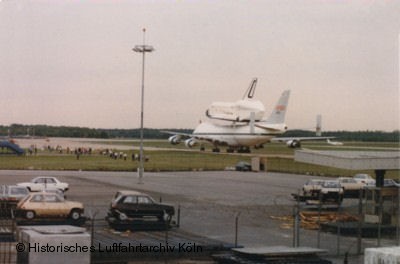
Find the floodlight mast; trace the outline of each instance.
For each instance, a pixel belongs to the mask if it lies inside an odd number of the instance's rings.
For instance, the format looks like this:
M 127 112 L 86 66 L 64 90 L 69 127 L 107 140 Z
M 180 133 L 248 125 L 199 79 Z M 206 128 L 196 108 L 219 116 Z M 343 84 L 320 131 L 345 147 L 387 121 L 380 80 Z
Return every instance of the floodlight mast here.
M 153 47 L 145 44 L 145 34 L 146 30 L 147 29 L 143 28 L 143 45 L 136 45 L 133 49 L 133 51 L 137 52 L 142 53 L 142 75 L 141 96 L 141 104 L 140 125 L 140 143 L 139 164 L 139 177 L 138 182 L 139 184 L 143 184 L 144 161 L 143 144 L 143 128 L 144 106 L 144 88 L 145 66 L 145 53 L 154 51 Z

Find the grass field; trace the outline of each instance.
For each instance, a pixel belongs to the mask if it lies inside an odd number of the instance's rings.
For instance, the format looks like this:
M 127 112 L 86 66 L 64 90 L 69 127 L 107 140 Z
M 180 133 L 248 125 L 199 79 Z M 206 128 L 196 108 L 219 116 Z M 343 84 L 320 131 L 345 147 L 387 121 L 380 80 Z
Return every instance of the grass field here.
M 145 154 L 149 159 L 144 166 L 146 171 L 168 171 L 217 170 L 232 169 L 237 162 L 242 160 L 250 162 L 251 156 L 259 154 L 272 155 L 272 157 L 268 157 L 266 167 L 267 171 L 294 173 L 327 176 L 351 176 L 358 172 L 295 162 L 293 158 L 294 150 L 286 147 L 285 144 L 266 144 L 265 148 L 252 151 L 252 155 L 237 155 L 228 154 L 224 152 L 218 153 L 194 151 L 182 151 L 179 149 L 172 149 L 170 144 L 164 141 L 145 141 L 145 147 L 160 148 L 164 150 L 146 150 Z M 121 159 L 113 159 L 95 152 L 90 155 L 81 155 L 78 160 L 74 154 L 62 154 L 42 151 L 35 155 L 28 155 L 19 157 L 11 155 L 4 155 L 0 156 L 0 170 L 13 169 L 22 170 L 26 169 L 43 170 L 80 170 L 84 171 L 88 170 L 101 171 L 136 171 L 139 165 L 138 161 L 132 161 L 129 157 L 127 160 Z M 382 148 L 398 148 L 397 143 L 370 143 L 368 144 L 355 142 L 353 143 L 346 143 L 346 148 L 340 150 L 376 150 Z M 327 149 L 332 150 L 336 149 L 325 144 L 317 143 L 306 143 L 302 147 L 322 150 Z M 138 146 L 138 141 L 110 141 L 110 145 L 123 144 L 134 146 Z M 387 171 L 387 177 L 392 178 L 400 178 L 399 171 Z M 132 151 L 125 152 L 131 157 Z M 373 171 L 363 171 L 373 175 Z

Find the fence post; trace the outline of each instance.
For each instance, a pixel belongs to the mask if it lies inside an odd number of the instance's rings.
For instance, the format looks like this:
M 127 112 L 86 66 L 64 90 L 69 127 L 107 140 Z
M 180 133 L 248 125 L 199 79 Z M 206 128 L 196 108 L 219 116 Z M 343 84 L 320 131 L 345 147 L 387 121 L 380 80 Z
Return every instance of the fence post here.
M 322 198 L 322 194 L 320 191 L 318 195 L 319 196 L 318 211 L 318 227 L 317 244 L 317 248 L 320 248 L 320 242 L 321 226 L 320 218 L 321 216 Z
M 239 212 L 235 214 L 235 247 L 239 246 L 238 245 L 238 221 L 240 214 L 240 212 Z
M 357 245 L 357 254 L 359 255 L 361 254 L 362 238 L 362 224 L 363 220 L 362 209 L 362 201 L 363 195 L 362 195 L 364 190 L 360 190 L 359 193 L 359 197 L 358 214 L 358 219 L 359 217 L 358 224 L 358 228 Z

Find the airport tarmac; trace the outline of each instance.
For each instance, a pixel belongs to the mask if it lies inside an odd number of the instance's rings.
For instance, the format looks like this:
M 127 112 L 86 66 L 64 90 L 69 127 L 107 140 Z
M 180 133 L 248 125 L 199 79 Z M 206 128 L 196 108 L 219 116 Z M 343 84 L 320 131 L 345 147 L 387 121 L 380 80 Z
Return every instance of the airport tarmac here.
M 139 184 L 137 172 L 97 172 L 75 171 L 30 171 L 0 171 L 0 183 L 5 184 L 13 184 L 24 181 L 28 181 L 32 178 L 38 176 L 54 176 L 70 184 L 70 190 L 66 193 L 68 199 L 80 201 L 85 204 L 85 214 L 89 216 L 95 213 L 95 218 L 102 220 L 106 214 L 111 199 L 117 190 L 126 189 L 132 189 L 144 191 L 152 195 L 156 199 L 162 198 L 163 202 L 171 204 L 181 208 L 180 228 L 199 235 L 229 243 L 235 243 L 235 217 L 238 216 L 238 244 L 247 247 L 282 246 L 293 246 L 293 228 L 282 229 L 280 221 L 272 219 L 271 216 L 291 216 L 296 202 L 291 197 L 291 193 L 295 193 L 312 176 L 275 173 L 261 173 L 228 171 L 208 172 L 180 172 L 144 173 L 143 184 Z M 357 241 L 355 237 L 338 237 L 334 234 L 320 233 L 320 247 L 329 250 L 325 258 L 337 263 L 343 263 L 343 256 L 345 252 L 355 253 Z M 317 247 L 318 231 L 300 229 L 300 246 Z M 373 239 L 363 239 L 363 248 L 376 247 L 377 241 Z M 350 256 L 350 263 L 362 263 L 362 257 Z M 344 202 L 344 210 L 353 208 L 351 203 Z M 382 245 L 394 245 L 394 241 L 381 241 Z

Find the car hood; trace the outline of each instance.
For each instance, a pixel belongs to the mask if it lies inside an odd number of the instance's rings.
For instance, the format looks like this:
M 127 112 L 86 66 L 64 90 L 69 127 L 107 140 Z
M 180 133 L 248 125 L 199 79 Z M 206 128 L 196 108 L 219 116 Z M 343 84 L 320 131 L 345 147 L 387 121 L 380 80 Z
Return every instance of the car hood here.
M 73 201 L 64 201 L 66 205 L 67 205 L 72 208 L 78 208 L 83 209 L 83 204 L 79 202 Z
M 29 182 L 21 182 L 23 183 L 18 183 L 15 185 L 20 186 L 25 186 L 23 187 L 28 186 L 33 183 Z

